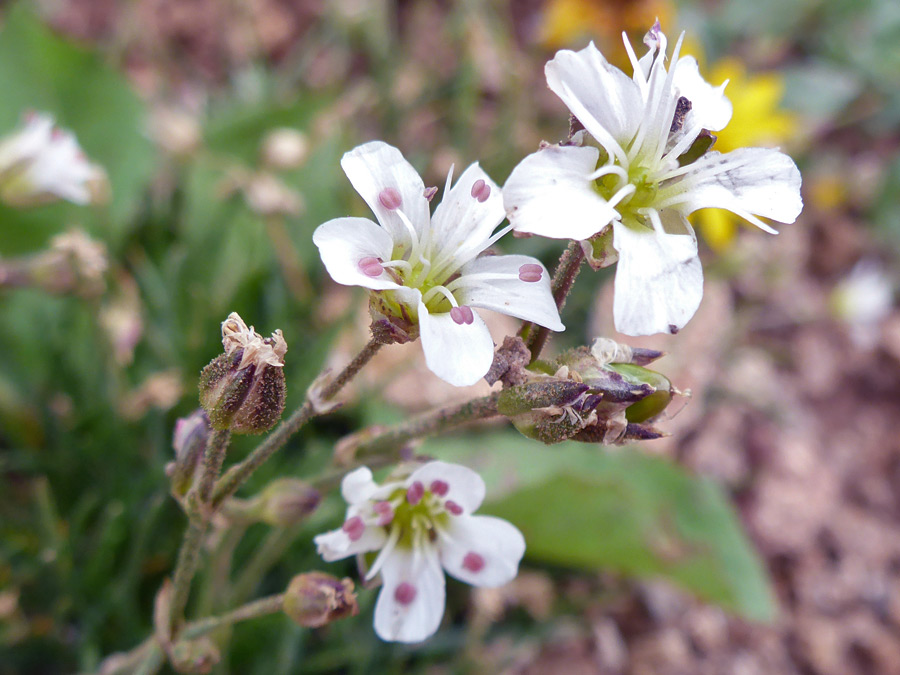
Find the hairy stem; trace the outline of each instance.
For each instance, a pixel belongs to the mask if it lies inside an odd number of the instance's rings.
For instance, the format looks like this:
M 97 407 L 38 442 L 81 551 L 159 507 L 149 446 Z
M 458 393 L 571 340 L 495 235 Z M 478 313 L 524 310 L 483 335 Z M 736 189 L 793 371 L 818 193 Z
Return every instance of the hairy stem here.
M 551 283 L 551 291 L 558 310 L 562 311 L 568 295 L 580 270 L 585 255 L 579 241 L 571 241 L 561 256 L 554 273 Z M 519 332 L 519 336 L 522 337 L 532 356 L 532 362 L 538 359 L 549 335 L 549 329 L 529 322 L 525 322 Z
M 204 456 L 203 470 L 198 485 L 196 494 L 189 494 L 187 498 L 189 522 L 179 553 L 175 571 L 173 577 L 173 592 L 170 615 L 170 622 L 174 631 L 181 622 L 189 596 L 191 583 L 197 568 L 201 543 L 211 515 L 208 505 L 212 487 L 221 469 L 230 439 L 230 431 L 214 430 L 209 438 Z
M 360 460 L 389 453 L 395 454 L 404 443 L 416 438 L 439 434 L 466 423 L 498 415 L 497 404 L 501 391 L 487 396 L 470 400 L 461 404 L 426 413 L 384 431 L 373 433 L 364 430 L 355 434 L 347 439 L 347 446 L 354 450 L 355 459 Z

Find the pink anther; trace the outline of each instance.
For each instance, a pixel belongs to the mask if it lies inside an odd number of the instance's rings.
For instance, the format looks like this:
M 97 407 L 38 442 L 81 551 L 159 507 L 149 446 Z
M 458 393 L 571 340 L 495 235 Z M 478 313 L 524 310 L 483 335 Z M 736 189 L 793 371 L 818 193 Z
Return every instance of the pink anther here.
M 396 588 L 394 592 L 394 597 L 397 602 L 403 605 L 410 605 L 415 599 L 417 595 L 417 589 L 411 584 L 407 582 L 401 582 Z
M 438 479 L 433 481 L 430 486 L 430 491 L 435 495 L 443 497 L 448 493 L 449 489 L 449 484 L 442 480 Z
M 419 503 L 424 495 L 425 490 L 423 485 L 420 481 L 416 481 L 411 485 L 410 485 L 407 491 L 407 501 L 410 505 L 414 506 Z
M 451 308 L 450 313 L 451 320 L 460 325 L 466 324 L 468 325 L 472 324 L 474 320 L 474 315 L 472 309 L 464 305 Z
M 537 282 L 541 280 L 543 273 L 543 268 L 537 264 L 523 264 L 519 269 L 519 279 L 524 282 Z
M 481 203 L 485 202 L 489 197 L 491 193 L 491 188 L 483 179 L 478 179 L 473 185 L 471 191 L 471 196 Z
M 485 559 L 480 554 L 473 552 L 468 552 L 465 556 L 463 560 L 462 566 L 470 572 L 477 573 L 481 571 L 485 566 Z
M 379 194 L 378 199 L 382 206 L 389 210 L 396 210 L 402 205 L 402 199 L 400 193 L 394 187 L 389 187 L 382 190 Z
M 363 274 L 370 277 L 379 277 L 384 271 L 381 260 L 379 258 L 371 257 L 366 257 L 359 260 L 358 267 Z
M 365 524 L 359 516 L 354 516 L 343 523 L 342 529 L 348 536 L 350 540 L 355 542 L 361 538 L 365 530 Z
M 458 504 L 451 500 L 447 500 L 444 505 L 447 511 L 454 515 L 461 515 L 463 512 L 463 508 Z
M 377 524 L 380 526 L 387 526 L 393 521 L 394 515 L 394 510 L 390 503 L 386 501 L 380 501 L 373 504 L 373 509 L 378 515 Z

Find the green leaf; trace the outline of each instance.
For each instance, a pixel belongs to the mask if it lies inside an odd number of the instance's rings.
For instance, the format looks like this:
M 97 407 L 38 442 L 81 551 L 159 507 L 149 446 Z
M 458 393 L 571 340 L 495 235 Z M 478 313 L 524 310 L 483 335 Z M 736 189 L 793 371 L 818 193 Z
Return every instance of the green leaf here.
M 481 472 L 488 486 L 489 503 L 482 510 L 509 520 L 522 530 L 528 546 L 526 555 L 531 560 L 592 570 L 612 570 L 627 576 L 663 578 L 707 600 L 752 620 L 771 621 L 775 614 L 774 596 L 764 569 L 723 490 L 712 481 L 695 477 L 668 461 L 626 450 L 609 453 L 595 447 L 566 443 L 545 450 L 504 433 L 480 438 L 476 448 L 470 439 L 445 441 L 426 446 L 427 453 L 471 466 Z
M 134 213 L 152 173 L 155 155 L 151 142 L 144 136 L 144 107 L 122 75 L 102 62 L 98 56 L 54 34 L 20 2 L 5 13 L 0 39 L 0 133 L 7 134 L 18 126 L 23 112 L 30 109 L 51 112 L 62 127 L 72 129 L 89 158 L 105 168 L 111 181 L 112 199 L 108 211 L 63 204 L 20 211 L 0 207 L 0 226 L 4 232 L 4 253 L 41 246 L 52 233 L 72 222 L 93 225 L 95 232 L 104 227 L 107 240 L 115 244 L 124 237 L 130 216 Z M 16 236 L 12 242 L 6 235 Z

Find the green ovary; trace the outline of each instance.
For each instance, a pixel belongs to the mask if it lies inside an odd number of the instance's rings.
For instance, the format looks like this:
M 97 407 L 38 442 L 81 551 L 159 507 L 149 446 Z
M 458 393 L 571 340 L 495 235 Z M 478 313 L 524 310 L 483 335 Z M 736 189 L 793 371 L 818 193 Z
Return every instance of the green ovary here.
M 634 186 L 634 192 L 618 201 L 615 207 L 622 217 L 622 221 L 631 223 L 644 221 L 643 216 L 638 212 L 642 209 L 652 206 L 659 196 L 659 183 L 653 179 L 652 171 L 639 165 L 633 165 L 627 168 L 627 181 L 617 174 L 607 174 L 594 181 L 594 190 L 607 201 L 612 200 L 618 192 L 628 185 Z
M 398 548 L 412 549 L 415 542 L 415 531 L 423 529 L 423 524 L 427 524 L 425 533 L 428 539 L 433 540 L 436 536 L 435 528 L 448 524 L 449 516 L 440 508 L 438 499 L 427 490 L 419 502 L 413 506 L 406 500 L 406 488 L 401 488 L 392 493 L 388 501 L 396 505 L 393 519 L 388 527 L 391 531 L 399 527 L 400 533 L 397 544 Z

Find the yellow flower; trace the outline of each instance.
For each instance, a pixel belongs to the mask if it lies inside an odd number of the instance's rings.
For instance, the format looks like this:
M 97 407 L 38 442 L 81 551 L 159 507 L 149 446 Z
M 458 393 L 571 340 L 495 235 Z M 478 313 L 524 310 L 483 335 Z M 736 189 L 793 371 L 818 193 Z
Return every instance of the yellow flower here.
M 613 42 L 620 46 L 622 31 L 640 39 L 657 18 L 664 27 L 674 24 L 674 7 L 666 0 L 549 0 L 544 13 L 539 39 L 542 45 L 550 49 L 578 46 L 589 40 L 597 40 L 603 46 L 609 48 Z M 627 65 L 627 59 L 622 55 L 622 63 L 612 62 L 616 65 Z M 611 54 L 624 54 L 621 49 L 614 49 Z
M 784 143 L 794 135 L 798 126 L 798 120 L 796 116 L 779 108 L 785 85 L 780 74 L 773 71 L 749 75 L 743 65 L 735 59 L 728 58 L 720 61 L 709 71 L 708 81 L 714 84 L 729 80 L 726 93 L 733 105 L 733 116 L 727 127 L 716 133 L 717 138 L 714 149 L 724 153 L 743 147 L 776 146 Z M 696 212 L 692 219 L 709 245 L 716 251 L 726 250 L 732 243 L 737 233 L 739 219 L 729 212 L 716 209 L 707 209 Z

